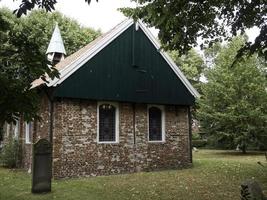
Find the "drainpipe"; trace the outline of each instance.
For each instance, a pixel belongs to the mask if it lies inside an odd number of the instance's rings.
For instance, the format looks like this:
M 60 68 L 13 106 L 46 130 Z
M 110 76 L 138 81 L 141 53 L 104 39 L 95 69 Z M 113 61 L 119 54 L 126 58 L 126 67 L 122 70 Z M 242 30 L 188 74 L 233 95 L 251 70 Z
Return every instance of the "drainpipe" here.
M 134 147 L 136 144 L 136 136 L 135 125 L 136 121 L 135 123 L 136 113 L 136 105 L 137 104 L 133 103 L 133 129 L 134 143 Z
M 54 100 L 52 99 L 50 99 L 50 126 L 49 139 L 51 143 L 51 144 L 53 148 L 53 124 L 54 110 Z
M 54 101 L 53 97 L 50 96 L 46 90 L 44 90 L 48 98 L 49 102 L 49 123 L 50 121 L 49 130 L 49 138 L 48 136 L 50 143 L 51 141 L 51 145 L 53 145 L 53 122 L 54 106 Z
M 192 152 L 192 118 L 190 106 L 188 106 L 188 119 L 189 133 L 189 146 L 190 150 L 189 148 L 190 155 L 190 159 L 191 163 L 193 163 Z
M 53 96 L 49 95 L 47 91 L 45 90 L 44 90 L 48 98 L 49 102 L 49 109 L 50 115 L 49 120 L 50 124 L 49 129 L 49 137 L 48 137 L 51 144 L 52 153 L 51 157 L 52 155 L 51 164 L 51 179 L 53 176 L 53 126 L 54 110 L 54 100 Z
M 135 163 L 134 161 L 134 169 L 136 172 L 136 131 L 135 127 L 136 123 L 136 103 L 133 103 L 133 138 L 134 142 L 133 149 Z

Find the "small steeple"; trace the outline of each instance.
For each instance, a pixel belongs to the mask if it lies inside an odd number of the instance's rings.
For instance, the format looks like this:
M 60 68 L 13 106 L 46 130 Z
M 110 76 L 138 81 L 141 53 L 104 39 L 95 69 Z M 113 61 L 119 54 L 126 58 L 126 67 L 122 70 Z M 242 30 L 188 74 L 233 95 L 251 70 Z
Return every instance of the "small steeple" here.
M 57 23 L 56 25 L 53 32 L 49 45 L 46 52 L 47 58 L 48 60 L 54 64 L 56 64 L 65 58 L 66 54 L 66 53 L 64 45 L 60 32 L 58 25 Z

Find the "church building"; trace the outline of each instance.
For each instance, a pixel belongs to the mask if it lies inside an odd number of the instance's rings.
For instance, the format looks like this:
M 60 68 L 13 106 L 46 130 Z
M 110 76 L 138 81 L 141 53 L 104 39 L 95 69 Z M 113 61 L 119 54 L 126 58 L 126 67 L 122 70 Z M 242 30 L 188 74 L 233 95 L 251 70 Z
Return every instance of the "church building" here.
M 31 169 L 32 146 L 38 139 L 45 138 L 51 141 L 53 150 L 53 177 L 58 178 L 105 175 L 143 171 L 174 169 L 191 166 L 192 162 L 191 143 L 191 115 L 190 110 L 199 94 L 188 81 L 179 68 L 161 48 L 158 42 L 144 24 L 140 21 L 135 22 L 128 19 L 71 55 L 67 56 L 58 26 L 56 26 L 46 53 L 48 58 L 60 73 L 60 77 L 52 80 L 48 78 L 48 83 L 39 78 L 32 83 L 32 89 L 38 90 L 41 98 L 39 114 L 42 120 L 28 123 L 20 122 L 20 130 L 19 137 L 22 138 L 23 166 L 27 169 Z

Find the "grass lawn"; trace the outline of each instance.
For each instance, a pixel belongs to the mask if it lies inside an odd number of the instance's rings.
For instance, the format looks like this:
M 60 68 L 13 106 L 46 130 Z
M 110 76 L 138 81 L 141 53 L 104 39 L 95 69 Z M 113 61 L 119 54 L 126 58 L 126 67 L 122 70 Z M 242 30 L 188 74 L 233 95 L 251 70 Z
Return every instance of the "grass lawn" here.
M 42 199 L 62 199 L 66 200 L 70 199 L 79 200 L 90 199 L 94 200 L 101 199 L 113 200 L 130 199 L 153 199 L 202 200 L 231 200 L 239 199 L 240 187 L 240 183 L 247 178 L 253 178 L 257 179 L 267 196 L 267 164 L 263 154 L 258 153 L 254 153 L 243 155 L 234 152 L 214 150 L 201 150 L 198 152 L 194 153 L 194 167 L 189 169 L 177 170 L 172 170 L 156 172 L 149 172 L 101 177 L 84 178 L 78 179 L 59 180 L 53 181 L 52 192 L 48 194 L 34 195 L 30 193 L 31 187 L 31 176 L 24 172 L 16 170 L 11 170 L 0 168 L 0 200 L 10 200 L 17 199 L 21 200 Z M 257 161 L 261 161 L 266 167 L 264 168 L 257 164 Z

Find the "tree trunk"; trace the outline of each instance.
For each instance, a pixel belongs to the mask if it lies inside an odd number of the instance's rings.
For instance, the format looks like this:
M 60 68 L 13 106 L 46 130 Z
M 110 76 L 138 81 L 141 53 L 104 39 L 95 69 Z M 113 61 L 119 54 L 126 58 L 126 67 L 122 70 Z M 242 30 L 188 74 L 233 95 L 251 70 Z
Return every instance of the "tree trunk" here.
M 243 154 L 246 154 L 247 153 L 246 149 L 246 145 L 242 145 L 241 148 Z

